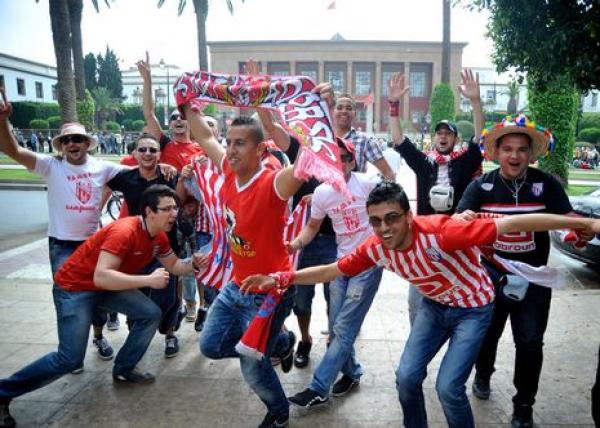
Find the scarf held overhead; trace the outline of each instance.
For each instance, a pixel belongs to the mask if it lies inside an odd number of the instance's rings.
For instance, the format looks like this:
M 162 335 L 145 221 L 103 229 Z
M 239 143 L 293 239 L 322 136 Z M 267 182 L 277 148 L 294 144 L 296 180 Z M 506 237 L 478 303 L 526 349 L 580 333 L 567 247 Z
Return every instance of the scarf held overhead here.
M 311 177 L 330 184 L 340 191 L 347 193 L 345 181 L 342 174 L 338 148 L 334 135 L 328 107 L 319 95 L 311 92 L 317 85 L 307 77 L 233 75 L 199 71 L 194 73 L 184 73 L 176 82 L 173 87 L 177 103 L 180 107 L 189 103 L 214 103 L 243 108 L 267 108 L 277 112 L 290 133 L 300 141 L 302 149 L 295 166 L 294 174 L 296 178 L 305 180 Z

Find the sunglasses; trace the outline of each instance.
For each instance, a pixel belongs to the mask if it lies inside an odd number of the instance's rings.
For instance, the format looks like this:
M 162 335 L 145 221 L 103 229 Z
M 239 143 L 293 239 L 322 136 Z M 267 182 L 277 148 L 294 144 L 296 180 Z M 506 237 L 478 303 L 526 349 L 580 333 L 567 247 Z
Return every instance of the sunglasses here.
M 152 154 L 156 154 L 160 150 L 154 147 L 140 147 L 136 150 L 140 153 L 144 153 L 149 152 Z
M 349 163 L 353 161 L 354 159 L 353 155 L 351 154 L 344 154 L 339 156 L 342 162 Z
M 171 115 L 169 119 L 170 121 L 183 120 L 183 117 L 179 114 L 174 114 L 172 115 Z
M 391 226 L 398 222 L 406 213 L 391 212 L 384 215 L 383 219 L 376 217 L 369 217 L 369 224 L 374 228 L 378 228 L 382 226 L 382 223 L 384 223 L 388 226 Z
M 59 142 L 64 145 L 68 144 L 70 142 L 74 142 L 72 143 L 79 144 L 84 142 L 88 139 L 81 135 L 68 135 L 59 138 Z

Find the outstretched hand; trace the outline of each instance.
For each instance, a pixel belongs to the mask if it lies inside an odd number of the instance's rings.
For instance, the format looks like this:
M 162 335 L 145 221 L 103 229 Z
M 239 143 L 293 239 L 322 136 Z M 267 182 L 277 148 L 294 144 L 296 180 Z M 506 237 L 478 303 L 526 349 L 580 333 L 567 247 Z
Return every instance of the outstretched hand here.
M 139 61 L 135 63 L 141 76 L 144 81 L 146 81 L 150 80 L 151 76 L 150 62 L 149 55 L 148 51 L 146 51 L 146 60 L 139 60 Z
M 242 293 L 246 294 L 252 291 L 259 292 L 264 292 L 269 290 L 277 286 L 276 280 L 269 276 L 257 274 L 255 275 L 251 275 L 246 278 L 241 282 L 240 289 Z
M 2 120 L 6 120 L 11 116 L 12 112 L 12 105 L 8 102 L 4 88 L 0 88 L 0 92 L 2 99 L 1 101 L 0 99 L 0 119 Z
M 393 102 L 401 101 L 404 96 L 411 87 L 405 86 L 405 75 L 401 73 L 396 73 L 392 75 L 389 81 L 388 101 Z
M 461 94 L 465 97 L 472 101 L 480 99 L 480 95 L 479 74 L 476 72 L 475 77 L 471 69 L 466 69 L 461 72 L 461 84 L 458 88 Z

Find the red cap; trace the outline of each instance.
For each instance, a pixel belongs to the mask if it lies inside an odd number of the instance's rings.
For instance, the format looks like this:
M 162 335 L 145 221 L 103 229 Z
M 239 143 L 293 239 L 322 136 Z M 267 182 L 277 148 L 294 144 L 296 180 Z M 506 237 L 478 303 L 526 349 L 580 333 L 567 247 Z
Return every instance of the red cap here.
M 337 142 L 338 146 L 345 148 L 348 152 L 354 156 L 355 156 L 356 151 L 355 150 L 354 144 L 349 140 L 338 137 L 335 137 Z

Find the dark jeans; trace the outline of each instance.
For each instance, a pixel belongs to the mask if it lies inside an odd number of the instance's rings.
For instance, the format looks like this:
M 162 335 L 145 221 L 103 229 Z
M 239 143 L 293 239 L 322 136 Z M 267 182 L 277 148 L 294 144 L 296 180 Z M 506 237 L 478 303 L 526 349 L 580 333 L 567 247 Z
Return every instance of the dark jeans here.
M 55 275 L 65 262 L 84 241 L 73 241 L 61 240 L 50 236 L 48 239 L 49 247 L 49 256 L 53 280 Z M 94 312 L 92 319 L 92 325 L 96 327 L 103 327 L 107 321 L 107 315 L 100 310 L 96 309 Z
M 495 370 L 494 366 L 499 340 L 503 332 L 505 324 L 509 316 L 516 350 L 514 375 L 513 382 L 518 393 L 513 397 L 513 402 L 518 405 L 534 405 L 543 362 L 543 338 L 547 325 L 551 299 L 551 289 L 530 283 L 524 299 L 520 302 L 513 302 L 503 297 L 501 290 L 497 290 L 497 296 L 492 321 L 481 348 L 476 364 L 476 369 L 479 376 L 488 380 Z
M 177 292 L 177 287 L 178 277 L 170 274 L 167 287 L 160 289 L 154 289 L 146 287 L 139 290 L 147 296 L 160 308 L 162 315 L 158 329 L 161 334 L 166 334 L 172 328 L 176 326 L 178 320 L 179 312 L 181 305 L 181 300 Z M 140 274 L 149 274 L 158 268 L 162 267 L 159 261 L 156 259 L 146 266 Z

